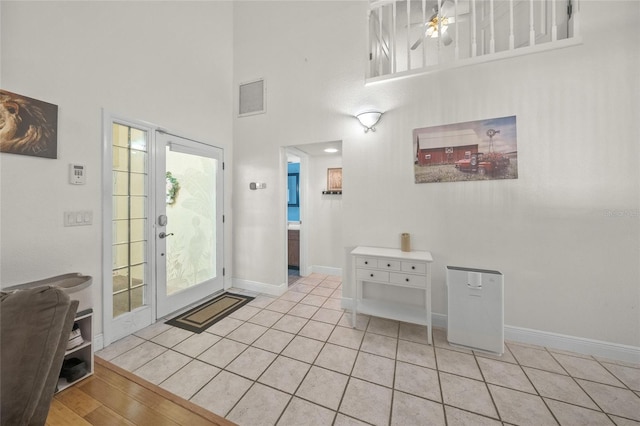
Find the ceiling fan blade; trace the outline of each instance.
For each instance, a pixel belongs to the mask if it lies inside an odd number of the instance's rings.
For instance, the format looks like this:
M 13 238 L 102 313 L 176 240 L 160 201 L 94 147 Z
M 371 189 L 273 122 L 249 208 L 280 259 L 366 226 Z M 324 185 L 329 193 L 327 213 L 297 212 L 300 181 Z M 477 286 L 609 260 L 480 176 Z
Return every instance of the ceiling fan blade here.
M 441 15 L 447 17 L 453 17 L 455 14 L 455 4 L 453 1 L 449 0 L 445 0 L 441 5 Z
M 417 39 L 415 43 L 412 45 L 410 49 L 413 50 L 417 49 L 423 41 L 425 37 L 423 34 L 421 37 Z

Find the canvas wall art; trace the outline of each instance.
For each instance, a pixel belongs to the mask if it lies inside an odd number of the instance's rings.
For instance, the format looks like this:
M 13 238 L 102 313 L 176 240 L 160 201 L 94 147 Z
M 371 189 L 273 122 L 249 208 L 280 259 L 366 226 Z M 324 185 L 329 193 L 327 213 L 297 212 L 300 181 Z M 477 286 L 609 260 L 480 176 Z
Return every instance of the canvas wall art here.
M 342 168 L 328 168 L 327 173 L 327 190 L 332 191 L 342 191 Z
M 0 89 L 0 152 L 33 156 L 57 159 L 57 134 L 58 106 L 52 104 L 10 92 Z
M 516 116 L 503 117 L 414 129 L 413 134 L 413 144 L 415 183 L 424 183 L 508 179 L 518 179 L 517 155 Z

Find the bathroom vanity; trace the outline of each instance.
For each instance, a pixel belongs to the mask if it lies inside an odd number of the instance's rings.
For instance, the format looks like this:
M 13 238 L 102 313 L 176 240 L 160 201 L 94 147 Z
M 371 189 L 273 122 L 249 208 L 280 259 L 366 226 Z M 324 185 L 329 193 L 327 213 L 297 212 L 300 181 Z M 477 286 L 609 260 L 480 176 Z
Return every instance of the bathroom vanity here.
M 288 267 L 291 269 L 298 269 L 300 264 L 300 233 L 299 229 L 288 229 Z

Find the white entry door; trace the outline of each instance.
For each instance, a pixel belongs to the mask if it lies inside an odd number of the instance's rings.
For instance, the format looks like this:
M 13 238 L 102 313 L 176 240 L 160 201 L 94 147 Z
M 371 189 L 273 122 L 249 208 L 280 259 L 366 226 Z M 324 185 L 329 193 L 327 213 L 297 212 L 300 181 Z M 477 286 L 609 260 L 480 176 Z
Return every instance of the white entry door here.
M 223 151 L 219 148 L 161 132 L 156 132 L 156 141 L 155 224 L 154 228 L 156 243 L 156 296 L 157 302 L 156 317 L 161 318 L 223 290 Z

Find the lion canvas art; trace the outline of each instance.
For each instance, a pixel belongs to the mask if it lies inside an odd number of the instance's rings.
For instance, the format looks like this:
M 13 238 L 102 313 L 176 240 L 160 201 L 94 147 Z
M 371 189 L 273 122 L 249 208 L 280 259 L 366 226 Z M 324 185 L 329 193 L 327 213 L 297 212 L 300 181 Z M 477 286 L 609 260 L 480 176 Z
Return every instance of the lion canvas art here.
M 20 95 L 0 89 L 0 152 L 34 156 L 57 159 L 57 129 L 58 107 L 52 104 Z

